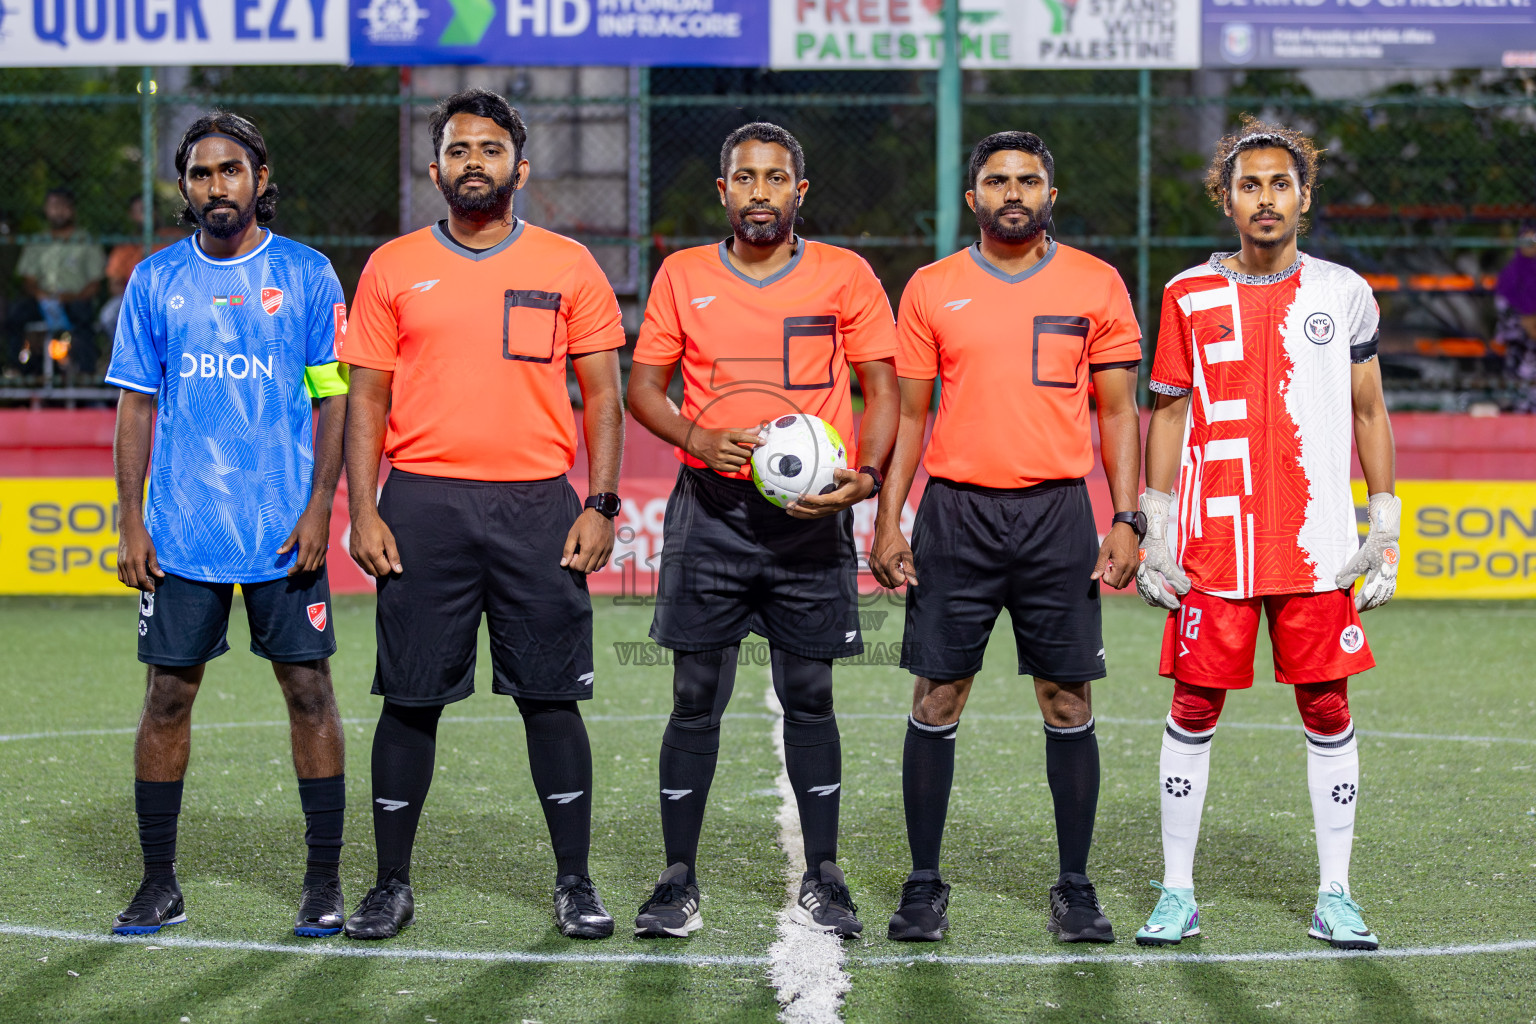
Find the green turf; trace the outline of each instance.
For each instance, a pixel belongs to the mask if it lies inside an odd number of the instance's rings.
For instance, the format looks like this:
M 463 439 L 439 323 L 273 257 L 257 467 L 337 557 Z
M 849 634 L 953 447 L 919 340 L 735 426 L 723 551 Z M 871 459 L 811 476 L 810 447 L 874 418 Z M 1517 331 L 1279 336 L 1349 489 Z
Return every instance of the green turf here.
M 1042 927 L 1055 853 L 1039 717 L 1001 629 L 962 725 L 944 868 L 955 889 L 949 940 L 915 949 L 882 938 L 905 868 L 899 763 L 910 677 L 895 667 L 845 666 L 837 675 L 846 769 L 842 858 L 871 937 L 850 947 L 849 1021 L 1529 1021 L 1536 1016 L 1536 952 L 1387 959 L 1175 964 L 1128 941 L 1155 900 L 1146 880 L 1160 876 L 1155 763 L 1169 688 L 1153 672 L 1162 616 L 1130 599 L 1106 603 L 1111 677 L 1095 686 L 1104 779 L 1093 871 L 1121 943 L 1072 953 L 1133 955 L 1136 961 L 1010 966 L 925 962 L 927 955 L 1059 954 Z M 549 923 L 550 855 L 512 702 L 484 693 L 451 708 L 440 732 L 439 767 L 415 856 L 418 920 L 390 949 L 762 957 L 785 891 L 774 823 L 776 761 L 764 712 L 765 667 L 742 667 L 701 850 L 706 926 L 687 943 L 639 944 L 622 933 L 661 865 L 654 761 L 669 697 L 670 668 L 620 666 L 611 644 L 644 639 L 649 612 L 597 599 L 598 697 L 586 706 L 596 761 L 593 870 L 622 934 L 597 944 L 562 940 Z M 779 1006 L 759 964 L 486 963 L 307 957 L 268 952 L 95 944 L 0 935 L 0 1020 L 93 1021 L 773 1021 Z M 1354 886 L 1369 922 L 1391 948 L 1536 938 L 1536 745 L 1364 736 Z M 238 605 L 229 654 L 212 665 L 196 710 L 197 730 L 182 822 L 179 867 L 192 921 L 167 936 L 286 944 L 304 848 L 280 699 L 266 664 L 249 655 Z M 1267 681 L 1230 699 L 1217 741 L 1196 880 L 1206 934 L 1180 951 L 1214 953 L 1317 950 L 1304 933 L 1316 880 L 1300 729 L 1243 729 L 1242 724 L 1295 723 L 1288 690 Z M 99 934 L 132 892 L 138 859 L 131 804 L 131 734 L 122 733 L 0 741 L 0 922 Z M 1361 731 L 1536 739 L 1536 605 L 1400 603 L 1366 617 L 1379 668 L 1355 682 L 1352 708 Z M 134 600 L 0 599 L 0 733 L 131 729 L 143 686 L 134 651 Z M 367 776 L 373 633 L 369 599 L 336 600 L 336 686 L 353 753 L 343 878 L 352 902 L 372 876 Z M 899 640 L 900 607 L 876 603 L 868 624 L 867 641 Z

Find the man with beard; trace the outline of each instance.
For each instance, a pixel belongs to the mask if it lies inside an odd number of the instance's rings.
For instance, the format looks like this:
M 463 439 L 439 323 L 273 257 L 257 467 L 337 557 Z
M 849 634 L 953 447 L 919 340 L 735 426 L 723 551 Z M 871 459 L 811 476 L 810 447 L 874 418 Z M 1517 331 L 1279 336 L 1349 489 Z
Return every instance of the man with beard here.
M 177 823 L 189 754 L 191 712 L 208 661 L 227 651 L 226 632 L 235 583 L 241 586 L 254 654 L 271 661 L 288 707 L 299 797 L 307 822 L 308 859 L 294 932 L 305 937 L 339 932 L 344 912 L 338 872 L 344 802 L 343 739 L 327 661 L 336 650 L 325 565 L 331 506 L 341 467 L 346 387 L 334 346 L 345 325 L 345 307 L 338 279 L 325 256 L 262 227 L 275 216 L 277 193 L 269 178 L 266 143 L 254 124 L 235 114 L 215 111 L 196 120 L 182 137 L 175 156 L 186 221 L 199 229 L 192 237 L 157 252 L 134 267 L 124 295 L 107 380 L 123 389 L 117 415 L 114 457 L 121 526 L 117 576 L 139 591 L 138 657 L 149 666 L 147 690 L 135 747 L 135 799 L 144 864 L 143 882 L 112 928 L 118 934 L 147 934 L 187 919 L 175 869 Z M 147 465 L 152 466 L 146 514 L 143 499 Z M 318 424 L 312 427 L 312 399 L 319 399 Z
M 903 790 L 912 868 L 888 932 L 895 941 L 937 941 L 948 927 L 949 886 L 941 878 L 939 853 L 953 776 L 958 722 L 1001 607 L 1010 610 L 1020 675 L 1031 675 L 1044 724 L 1046 772 L 1055 810 L 1060 875 L 1050 890 L 1048 929 L 1063 941 L 1114 941 L 1087 873 L 1099 788 L 1099 759 L 1089 681 L 1105 676 L 1099 583 L 1123 588 L 1136 571 L 1138 540 L 1145 527 L 1136 510 L 1139 423 L 1135 395 L 1141 336 L 1124 284 L 1113 267 L 1059 243 L 1046 234 L 1055 198 L 1053 158 L 1040 137 L 1012 130 L 983 138 L 971 155 L 968 200 L 981 231 L 979 243 L 917 271 L 903 295 L 899 314 L 901 417 L 889 478 L 880 498 L 871 563 L 877 579 L 887 587 L 909 586 L 901 664 L 917 676 L 904 749 Z M 1101 543 L 1083 477 L 1092 469 L 1089 390 L 1096 399 L 1101 455 L 1115 512 Z M 918 509 L 910 548 L 900 530 L 901 514 L 918 465 L 935 376 L 942 380 L 940 404 L 923 465 L 931 476 Z
M 832 696 L 832 660 L 861 653 L 851 506 L 878 492 L 897 422 L 896 341 L 889 301 L 867 263 L 851 251 L 799 238 L 793 228 L 808 187 L 800 143 L 777 124 L 751 123 L 732 132 L 723 144 L 717 189 L 734 234 L 724 242 L 674 253 L 664 262 L 653 285 L 629 383 L 629 408 L 640 423 L 673 446 L 682 466 L 667 508 L 652 638 L 674 652 L 673 707 L 660 752 L 660 805 L 667 867 L 635 920 L 637 936 L 683 937 L 702 926 L 695 864 L 705 805 L 717 761 L 721 719 L 734 684 L 740 641 L 752 631 L 769 641 L 773 684 L 784 713 L 785 764 L 797 799 L 807 868 L 792 917 L 808 927 L 848 939 L 862 931 L 837 855 L 842 752 Z M 852 470 L 837 470 L 834 491 L 804 496 L 783 511 L 755 492 L 748 463 L 762 425 L 804 412 L 829 421 L 845 439 L 854 436 L 849 366 L 857 373 L 866 405 Z M 684 380 L 682 411 L 669 401 L 666 389 L 680 361 Z
M 617 299 L 592 255 L 579 243 L 520 221 L 512 212 L 513 193 L 528 181 L 525 125 L 517 112 L 497 94 L 475 88 L 444 99 L 429 119 L 435 161 L 428 168 L 448 204 L 448 218 L 380 247 L 363 271 L 340 356 L 352 366 L 353 402 L 346 429 L 353 558 L 378 580 L 374 693 L 385 698 L 371 751 L 377 882 L 345 925 L 353 939 L 388 939 L 415 919 L 409 861 L 433 773 L 437 726 L 444 706 L 472 695 L 481 612 L 488 620 L 494 693 L 512 696 L 524 721 L 530 766 L 556 862 L 554 914 L 561 933 L 575 938 L 606 938 L 614 927 L 588 874 L 592 788 L 592 755 L 577 702 L 593 696 L 592 614 L 585 574 L 603 568 L 612 552 L 623 429 L 617 350 L 625 341 Z M 589 495 L 584 505 L 566 478 L 578 445 L 566 377 L 568 357 L 583 395 Z M 379 499 L 374 499 L 381 452 L 393 467 Z

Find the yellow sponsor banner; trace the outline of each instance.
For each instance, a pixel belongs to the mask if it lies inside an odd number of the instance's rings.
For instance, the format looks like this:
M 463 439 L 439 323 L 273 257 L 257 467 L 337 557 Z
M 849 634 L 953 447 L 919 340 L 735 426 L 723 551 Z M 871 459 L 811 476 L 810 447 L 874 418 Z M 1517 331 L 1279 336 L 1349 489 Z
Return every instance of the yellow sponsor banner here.
M 112 478 L 0 478 L 0 594 L 96 594 L 125 592 L 116 575 L 119 522 L 115 486 Z
M 1397 492 L 1403 501 L 1402 546 L 1398 595 L 1417 598 L 1536 598 L 1536 481 L 1398 481 Z M 118 514 L 114 482 L 109 478 L 0 478 L 0 594 L 115 594 L 122 589 L 116 577 Z M 1354 494 L 1363 524 L 1367 492 L 1363 481 L 1355 481 Z
M 1404 597 L 1452 599 L 1536 597 L 1536 482 L 1524 481 L 1399 481 L 1396 490 L 1402 501 L 1402 553 L 1397 594 Z M 1364 481 L 1354 482 L 1354 493 L 1364 534 L 1364 511 L 1367 499 Z

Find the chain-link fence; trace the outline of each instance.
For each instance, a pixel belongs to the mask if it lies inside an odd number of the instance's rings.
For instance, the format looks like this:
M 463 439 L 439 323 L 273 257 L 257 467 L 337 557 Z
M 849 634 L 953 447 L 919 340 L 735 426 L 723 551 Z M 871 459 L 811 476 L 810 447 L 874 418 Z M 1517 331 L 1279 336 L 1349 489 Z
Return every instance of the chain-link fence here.
M 53 330 L 14 272 L 27 246 L 53 239 L 43 212 L 50 188 L 72 192 L 77 223 L 122 271 L 142 249 L 143 229 L 132 219 L 131 200 L 150 184 L 155 198 L 149 228 L 161 241 L 177 236 L 174 146 L 188 121 L 213 105 L 238 110 L 263 127 L 282 197 L 275 229 L 325 251 L 349 292 L 374 246 L 443 216 L 441 199 L 425 174 L 432 155 L 425 118 L 435 98 L 475 84 L 507 94 L 528 119 L 532 181 L 518 196 L 518 214 L 590 245 L 619 293 L 633 334 L 649 280 L 668 251 L 721 238 L 729 231 L 715 190 L 721 138 L 745 120 L 776 120 L 801 138 L 812 187 L 803 211 L 803 234 L 856 248 L 870 260 L 896 300 L 910 272 L 933 258 L 938 158 L 964 162 L 965 153 L 935 155 L 934 75 L 929 72 L 770 72 L 738 69 L 442 68 L 233 68 L 1 71 L 0 285 L 6 312 L 5 396 L 34 402 L 95 398 L 109 344 L 103 324 L 95 359 L 61 358 Z M 1511 257 L 1521 222 L 1536 219 L 1536 79 L 1518 74 L 1448 74 L 1378 88 L 1364 75 L 1335 74 L 1321 83 L 1297 73 L 967 72 L 962 137 L 965 146 L 991 131 L 1022 127 L 1042 134 L 1054 151 L 1060 191 L 1052 232 L 1119 267 L 1154 336 L 1161 282 L 1236 240 L 1200 185 L 1214 143 L 1244 110 L 1304 128 L 1326 151 L 1304 248 L 1368 274 L 1383 308 L 1383 364 L 1395 408 L 1463 408 L 1477 402 L 1529 409 L 1536 359 L 1517 317 L 1497 315 L 1494 278 Z M 110 275 L 74 311 L 101 306 L 121 284 Z

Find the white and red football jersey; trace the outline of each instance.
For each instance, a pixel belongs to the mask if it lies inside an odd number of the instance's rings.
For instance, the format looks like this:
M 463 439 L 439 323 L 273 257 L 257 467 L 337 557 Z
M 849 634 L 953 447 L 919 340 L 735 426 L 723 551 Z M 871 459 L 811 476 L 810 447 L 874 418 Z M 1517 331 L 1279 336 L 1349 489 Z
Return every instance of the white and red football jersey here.
M 1176 524 L 1170 532 L 1170 546 L 1196 590 L 1229 598 L 1333 590 L 1335 576 L 1359 546 L 1350 475 L 1353 425 L 1350 365 L 1376 355 L 1379 311 L 1368 283 L 1348 268 L 1303 254 L 1284 272 L 1260 278 L 1236 273 L 1219 262 L 1226 254 L 1214 254 L 1207 263 L 1179 274 L 1167 284 L 1150 388 L 1174 396 L 1191 394 L 1177 486 Z

